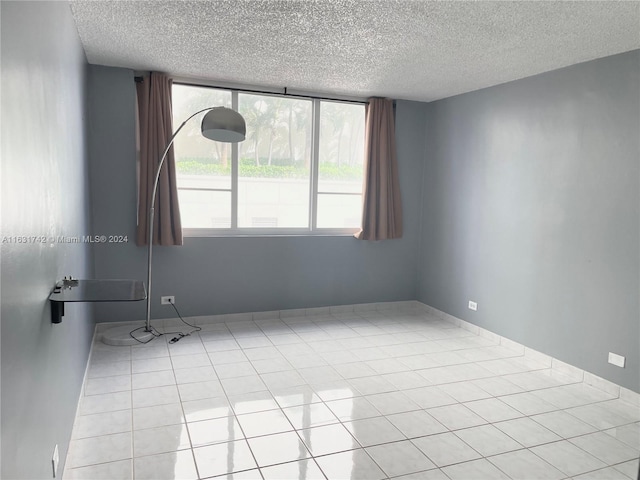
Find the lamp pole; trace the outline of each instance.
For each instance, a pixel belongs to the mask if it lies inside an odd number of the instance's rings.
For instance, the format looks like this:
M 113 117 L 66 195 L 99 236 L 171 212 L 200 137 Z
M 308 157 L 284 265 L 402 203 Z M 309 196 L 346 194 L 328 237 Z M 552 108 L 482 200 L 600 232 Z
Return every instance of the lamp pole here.
M 148 248 L 147 283 L 147 294 L 146 313 L 145 332 L 152 332 L 150 324 L 151 318 L 151 303 L 152 281 L 152 257 L 154 226 L 154 219 L 155 203 L 160 174 L 167 156 L 176 136 L 181 130 L 187 122 L 200 113 L 224 107 L 208 107 L 194 113 L 185 120 L 172 135 L 163 153 L 157 168 L 151 198 L 151 204 L 148 216 Z

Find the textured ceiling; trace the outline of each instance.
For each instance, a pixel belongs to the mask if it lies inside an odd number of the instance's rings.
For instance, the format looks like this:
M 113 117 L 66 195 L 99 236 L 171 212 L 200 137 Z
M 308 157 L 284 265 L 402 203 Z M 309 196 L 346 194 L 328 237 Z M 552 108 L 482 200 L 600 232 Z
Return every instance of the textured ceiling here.
M 71 6 L 88 61 L 95 64 L 168 72 L 175 75 L 225 82 L 363 97 L 376 96 L 430 101 L 498 84 L 593 59 L 640 48 L 640 2 L 563 2 L 487 1 L 469 2 L 329 0 L 311 1 L 85 1 L 74 0 Z

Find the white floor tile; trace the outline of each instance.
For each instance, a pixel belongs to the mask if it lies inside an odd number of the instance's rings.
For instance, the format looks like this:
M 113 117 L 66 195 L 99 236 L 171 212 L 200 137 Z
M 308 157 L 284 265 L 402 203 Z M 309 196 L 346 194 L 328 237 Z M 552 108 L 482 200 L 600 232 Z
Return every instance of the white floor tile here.
M 455 434 L 478 452 L 485 457 L 522 449 L 523 446 L 501 431 L 492 425 L 485 425 L 456 431 Z
M 598 432 L 570 439 L 569 441 L 607 464 L 610 465 L 627 461 L 637 458 L 639 454 L 638 450 L 631 447 L 609 435 L 603 432 Z
M 569 438 L 595 432 L 596 428 L 563 411 L 558 411 L 532 416 L 530 418 L 563 438 Z
M 308 383 L 316 383 L 336 381 L 342 379 L 342 377 L 331 365 L 327 365 L 321 366 L 303 368 L 299 368 L 298 371 L 301 377 Z
M 236 341 L 240 346 L 241 348 L 245 349 L 261 347 L 267 347 L 273 345 L 269 339 L 265 336 L 254 336 L 252 337 L 236 337 Z
M 319 355 L 315 354 L 308 354 L 306 355 L 297 355 L 293 356 L 291 355 L 287 356 L 287 361 L 296 369 L 327 365 L 329 363 Z
M 249 360 L 242 350 L 230 350 L 228 351 L 212 351 L 208 352 L 208 356 L 213 366 L 217 366 L 230 363 L 236 363 L 241 362 Z
M 211 381 L 219 380 L 212 366 L 203 366 L 201 367 L 197 367 L 182 369 L 174 369 L 176 384 L 181 384 Z
M 257 466 L 246 440 L 239 440 L 237 441 L 206 446 L 192 449 L 200 477 L 204 478 L 216 476 L 253 469 Z
M 519 450 L 512 452 L 506 453 L 488 458 L 488 460 L 514 480 L 559 480 L 565 478 L 566 475 L 528 450 Z
M 85 382 L 84 393 L 86 396 L 127 391 L 131 390 L 132 386 L 132 379 L 131 375 L 118 375 L 120 376 L 115 376 L 95 378 L 87 379 Z
M 301 386 L 289 387 L 271 390 L 274 398 L 281 408 L 296 406 L 313 403 L 316 403 L 322 401 L 319 395 L 312 389 L 308 386 L 305 385 Z
M 536 392 L 524 392 L 524 393 L 509 395 L 498 398 L 504 403 L 515 409 L 524 415 L 528 416 L 550 412 L 558 410 L 559 408 L 543 400 L 534 394 Z
M 325 477 L 313 459 L 306 459 L 297 461 L 285 463 L 268 467 L 261 468 L 261 470 L 264 480 L 325 480 Z
M 568 476 L 574 476 L 602 468 L 607 467 L 604 463 L 566 440 L 547 444 L 531 448 L 531 451 Z
M 574 477 L 573 476 L 573 480 L 630 480 L 630 477 L 629 477 L 613 467 L 608 467 L 603 469 L 602 469 L 591 472 Z
M 406 412 L 387 416 L 386 418 L 409 439 L 440 433 L 447 432 L 448 429 L 425 411 L 421 411 Z
M 637 450 L 640 450 L 640 423 L 636 423 L 618 427 L 617 427 L 604 431 L 609 435 L 624 443 Z
M 148 345 L 140 346 L 133 346 L 131 349 L 131 359 L 134 360 L 149 358 L 168 357 L 169 355 L 169 351 L 166 343 L 157 342 L 157 344 L 155 340 Z
M 441 470 L 452 480 L 511 480 L 507 475 L 485 459 L 479 459 L 445 467 Z
M 460 403 L 454 405 L 450 405 L 428 409 L 427 412 L 442 424 L 450 430 L 456 430 L 485 424 L 488 422 Z
M 528 418 L 522 418 L 518 419 L 503 422 L 496 423 L 493 425 L 524 446 L 529 447 L 561 440 L 559 436 L 539 424 Z
M 639 464 L 640 460 L 638 459 L 629 461 L 614 465 L 613 469 L 614 468 L 624 474 L 628 477 L 633 480 L 637 479 L 640 471 L 639 468 Z
M 225 392 L 220 382 L 216 380 L 185 384 L 181 384 L 177 386 L 180 397 L 183 402 L 217 397 L 225 395 Z
M 389 415 L 397 413 L 401 413 L 411 411 L 420 410 L 421 407 L 401 392 L 389 392 L 385 393 L 370 395 L 365 397 L 376 409 L 384 415 Z
M 266 386 L 270 389 L 278 389 L 304 385 L 307 383 L 297 371 L 284 371 L 280 372 L 269 373 L 260 375 L 260 377 Z
M 560 408 L 570 408 L 607 400 L 614 398 L 609 394 L 582 383 L 580 384 L 566 385 L 553 388 L 539 390 L 533 393 L 540 398 Z
M 131 460 L 121 460 L 123 461 L 112 462 L 71 469 L 65 469 L 64 476 L 64 480 L 111 480 L 115 479 L 124 480 L 133 480 L 133 466 Z
M 455 365 L 443 367 L 426 369 L 418 371 L 418 372 L 434 385 L 472 380 L 494 376 L 495 375 L 479 365 L 470 363 L 470 364 Z
M 579 407 L 571 408 L 564 411 L 569 414 L 593 426 L 599 430 L 601 430 L 624 425 L 630 423 L 630 420 L 605 407 L 603 404 L 598 403 Z
M 155 387 L 171 385 L 175 385 L 176 381 L 174 371 L 169 370 L 167 371 L 152 372 L 146 373 L 134 374 L 128 378 L 131 383 L 133 389 L 151 388 Z
M 120 410 L 118 411 L 94 414 L 90 415 L 79 416 L 76 421 L 73 430 L 72 438 L 76 439 L 106 435 L 131 431 L 132 423 L 132 415 L 131 410 Z
M 80 402 L 80 406 L 78 411 L 78 415 L 88 415 L 115 411 L 120 410 L 130 409 L 132 406 L 131 392 L 125 391 L 126 392 L 107 393 L 107 394 L 83 396 Z
M 525 390 L 536 390 L 559 386 L 562 382 L 551 376 L 549 371 L 536 371 L 530 372 L 518 373 L 504 376 L 505 379 L 519 386 Z
M 328 425 L 299 430 L 298 434 L 313 456 L 325 455 L 353 449 L 361 447 L 358 443 L 344 426 L 340 424 Z
M 232 396 L 255 392 L 267 390 L 267 387 L 259 376 L 255 375 L 256 376 L 249 376 L 234 378 L 222 379 L 221 383 L 227 395 Z
M 252 364 L 252 363 L 247 361 L 247 362 L 232 363 L 219 365 L 215 365 L 215 372 L 220 379 L 235 378 L 246 376 L 255 376 L 257 373 Z
M 340 351 L 326 352 L 319 354 L 328 364 L 333 365 L 337 365 L 346 363 L 356 362 L 360 360 L 351 352 L 347 350 Z
M 214 334 L 203 336 L 202 333 L 200 335 L 203 340 L 203 343 L 206 351 L 210 354 L 216 352 L 226 352 L 234 350 L 240 351 L 239 349 L 241 348 L 234 339 L 222 339 Z
M 328 407 L 340 421 L 347 421 L 380 416 L 381 414 L 371 403 L 366 397 L 356 397 L 337 400 L 325 402 Z
M 316 459 L 318 464 L 328 479 L 370 480 L 381 480 L 386 478 L 385 474 L 363 449 L 359 449 L 349 451 L 320 457 Z
M 422 408 L 425 409 L 454 404 L 458 403 L 456 399 L 447 394 L 437 386 L 429 386 L 404 391 L 405 395 Z
M 185 422 L 181 404 L 168 404 L 149 407 L 145 407 L 133 409 L 133 426 L 135 430 L 151 428 L 161 426 L 180 424 Z
M 119 461 L 132 458 L 132 432 L 73 440 L 70 442 L 69 453 L 67 459 L 67 467 L 70 468 L 82 467 L 102 463 Z
M 365 377 L 353 379 L 350 379 L 348 383 L 358 392 L 363 395 L 369 395 L 390 392 L 397 390 L 395 386 L 381 377 L 373 376 L 369 377 Z
M 402 440 L 405 439 L 404 435 L 388 420 L 384 417 L 377 417 L 347 422 L 343 424 L 362 446 L 365 447 Z
M 195 336 L 193 341 L 184 341 L 187 339 L 183 338 L 179 343 L 169 344 L 168 346 L 169 352 L 172 357 L 184 355 L 189 355 L 202 354 L 207 353 L 201 341 L 195 342 Z
M 282 410 L 295 429 L 297 430 L 335 423 L 338 423 L 339 421 L 330 409 L 324 403 L 315 403 L 300 406 L 288 407 Z
M 491 398 L 464 403 L 465 406 L 490 423 L 502 421 L 522 417 L 522 413 L 501 401 L 502 396 L 500 399 L 496 398 Z
M 444 433 L 413 439 L 412 441 L 432 462 L 441 467 L 472 460 L 480 458 L 478 453 L 452 433 Z
M 193 447 L 197 447 L 205 445 L 220 443 L 224 443 L 245 438 L 238 421 L 232 416 L 188 423 L 187 426 Z
M 175 425 L 151 428 L 151 429 L 136 430 L 133 435 L 133 449 L 134 457 L 137 457 L 172 452 L 192 448 L 185 423 L 179 425 Z
M 398 362 L 405 366 L 407 370 L 408 369 L 413 370 L 426 369 L 434 367 L 440 367 L 441 365 L 437 360 L 426 354 L 416 354 L 418 355 L 402 356 L 397 357 Z
M 626 419 L 628 423 L 633 422 L 640 422 L 640 407 L 619 399 L 615 399 L 613 400 L 606 401 L 599 404 L 603 407 L 612 411 L 616 414 Z
M 360 392 L 355 387 L 351 385 L 352 381 L 342 380 L 332 382 L 312 384 L 312 388 L 320 399 L 326 402 L 334 400 L 351 398 L 361 396 Z
M 489 398 L 491 397 L 491 395 L 479 387 L 469 382 L 460 382 L 456 383 L 453 383 L 441 385 L 439 388 L 444 392 L 459 402 L 467 402 Z
M 230 416 L 233 415 L 232 409 L 225 397 L 215 397 L 189 401 L 182 401 L 182 407 L 184 412 L 185 418 L 187 422 L 193 422 Z
M 493 377 L 489 378 L 485 378 L 472 381 L 471 384 L 480 388 L 491 395 L 496 396 L 506 395 L 523 392 L 524 389 L 507 380 L 502 377 Z
M 268 359 L 254 360 L 251 361 L 253 367 L 258 374 L 263 374 L 290 370 L 294 370 L 294 368 L 288 361 L 283 358 L 266 358 Z
M 409 474 L 431 469 L 436 467 L 414 444 L 407 440 L 366 448 L 365 450 L 389 477 Z
M 602 391 L 551 370 L 548 365 L 524 356 L 522 351 L 462 329 L 431 314 L 409 310 L 376 310 L 380 305 L 364 305 L 344 311 L 327 309 L 289 312 L 281 320 L 276 313 L 227 315 L 224 323 L 207 324 L 202 331 L 169 345 L 165 336 L 145 346 L 113 347 L 95 342 L 67 460 L 65 478 L 181 478 L 272 479 L 365 479 L 444 480 L 502 478 L 599 478 L 635 480 L 640 446 L 640 409 Z
M 136 408 L 147 407 L 175 403 L 180 403 L 181 399 L 176 385 L 168 385 L 166 386 L 156 387 L 133 390 L 130 396 L 130 402 L 132 398 L 133 407 Z
M 446 476 L 441 469 L 434 469 L 412 474 L 399 476 L 394 478 L 394 480 L 451 480 L 450 477 Z
M 181 369 L 199 367 L 206 366 L 210 366 L 211 362 L 209 356 L 206 354 L 202 353 L 200 354 L 189 355 L 173 356 L 171 358 L 171 362 L 174 369 Z
M 230 396 L 228 397 L 229 403 L 232 407 L 236 415 L 259 412 L 276 409 L 280 407 L 270 391 L 259 391 L 240 395 Z
M 381 375 L 380 378 L 387 381 L 393 385 L 396 389 L 401 391 L 423 387 L 430 385 L 428 381 L 423 377 L 412 371 L 408 371 L 406 372 L 401 372 Z
M 248 439 L 249 445 L 257 462 L 260 467 L 268 466 L 308 458 L 311 456 L 303 443 L 295 432 L 286 432 L 272 435 Z
M 362 377 L 373 376 L 379 373 L 366 363 L 364 362 L 354 362 L 352 363 L 348 363 L 336 365 L 335 364 L 334 368 L 339 375 L 346 379 L 357 378 Z M 383 373 L 389 373 L 388 371 Z
M 378 359 L 365 361 L 366 365 L 372 369 L 378 374 L 382 375 L 386 374 L 404 372 L 409 370 L 409 367 L 397 360 L 393 358 L 384 358 Z
M 293 427 L 282 411 L 278 409 L 261 412 L 238 415 L 237 418 L 247 438 L 285 432 L 293 430 Z
M 87 378 L 96 378 L 121 375 L 127 375 L 131 373 L 131 361 L 114 361 L 116 362 L 98 363 L 92 363 L 87 372 Z
M 135 374 L 142 373 L 167 370 L 172 370 L 173 366 L 170 357 L 158 357 L 160 358 L 139 359 L 133 360 L 131 366 L 131 372 Z

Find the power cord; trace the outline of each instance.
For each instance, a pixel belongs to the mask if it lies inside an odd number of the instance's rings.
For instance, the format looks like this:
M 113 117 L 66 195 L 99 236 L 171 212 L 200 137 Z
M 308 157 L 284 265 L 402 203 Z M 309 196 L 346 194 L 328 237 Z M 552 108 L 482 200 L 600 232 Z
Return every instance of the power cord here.
M 180 332 L 166 332 L 169 333 L 177 333 L 179 336 L 171 339 L 169 343 L 175 343 L 184 337 L 189 336 L 193 333 L 201 331 L 202 329 L 201 327 L 190 324 L 183 319 L 180 313 L 174 303 L 170 302 L 177 314 L 181 321 L 186 325 L 192 328 L 192 331 L 188 332 L 189 333 L 184 334 Z
M 149 340 L 145 341 L 140 340 L 134 336 L 134 332 L 138 331 L 146 327 L 145 326 L 136 328 L 130 332 L 130 336 L 139 343 L 146 344 L 150 342 L 155 338 L 165 335 L 177 335 L 170 340 L 169 343 L 173 344 L 177 342 L 183 338 L 189 336 L 194 333 L 202 330 L 202 328 L 198 326 L 193 325 L 185 321 L 181 315 L 177 308 L 173 302 L 169 302 L 172 306 L 176 312 L 181 321 L 186 325 L 192 328 L 191 332 L 186 333 L 178 332 L 166 332 L 162 333 L 158 332 L 155 327 L 150 327 L 149 333 L 153 335 Z

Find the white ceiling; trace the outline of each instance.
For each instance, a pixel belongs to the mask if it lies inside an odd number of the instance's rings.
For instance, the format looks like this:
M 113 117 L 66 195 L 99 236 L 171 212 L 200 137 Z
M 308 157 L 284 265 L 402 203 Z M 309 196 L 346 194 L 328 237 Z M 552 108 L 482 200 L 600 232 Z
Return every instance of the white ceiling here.
M 100 1 L 72 0 L 71 7 L 88 61 L 95 64 L 168 72 L 175 75 L 231 83 L 361 97 L 375 96 L 430 101 L 498 84 L 593 59 L 640 48 L 640 3 L 609 1 L 544 2 L 506 1 L 463 1 L 453 2 L 382 0 L 257 1 L 251 0 L 187 1 Z

